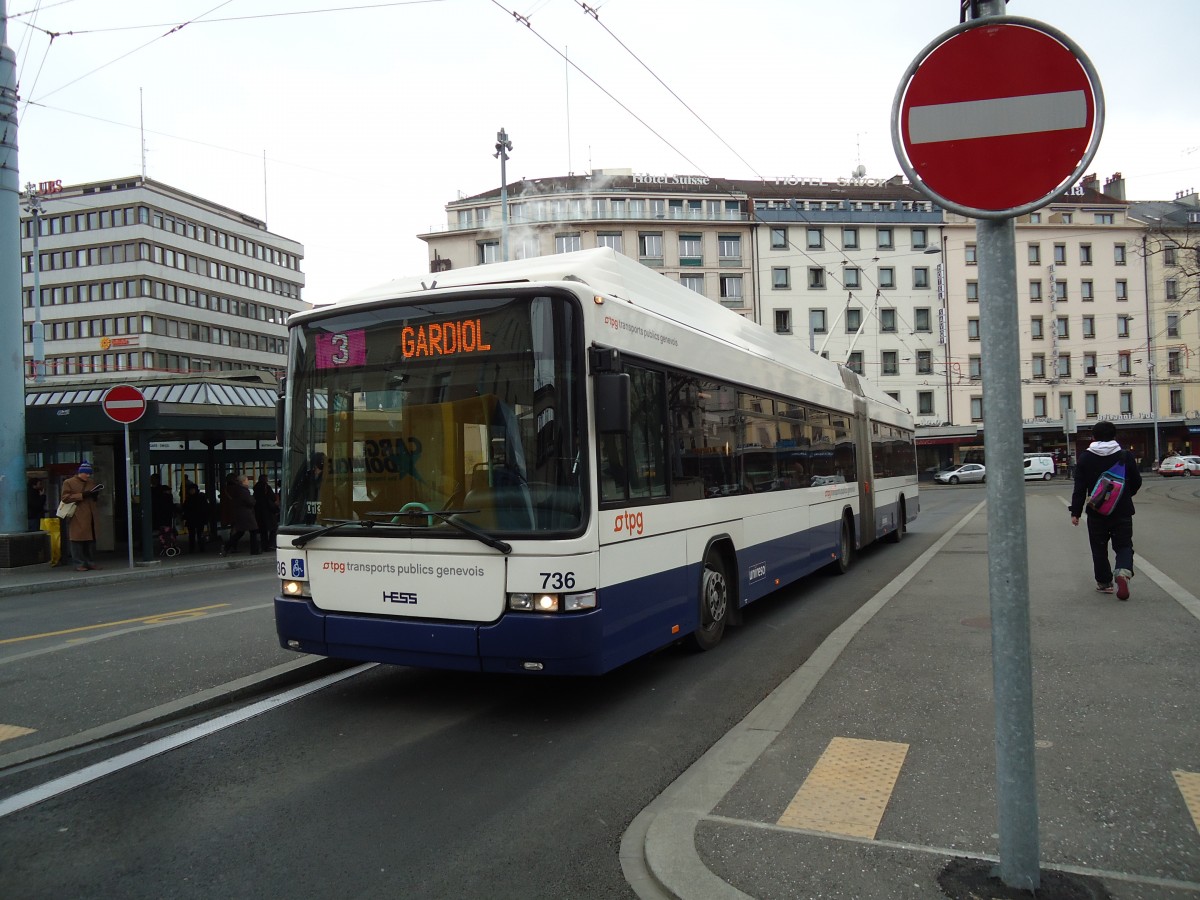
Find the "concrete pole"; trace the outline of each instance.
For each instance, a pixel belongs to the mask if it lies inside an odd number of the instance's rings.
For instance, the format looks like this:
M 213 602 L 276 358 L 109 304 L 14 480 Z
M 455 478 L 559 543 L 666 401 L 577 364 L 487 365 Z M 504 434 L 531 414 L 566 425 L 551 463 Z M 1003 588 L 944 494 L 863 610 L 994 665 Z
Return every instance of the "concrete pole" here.
M 40 236 L 41 198 L 34 183 L 27 183 L 26 188 L 27 207 L 31 214 L 30 228 L 32 232 L 33 306 L 35 319 L 32 328 L 33 371 L 35 384 L 42 384 L 45 380 L 45 363 L 44 326 L 41 315 L 40 280 Z
M 15 55 L 7 43 L 7 0 L 0 0 L 0 310 L 7 310 L 8 321 L 0 321 L 0 419 L 5 425 L 0 431 L 0 535 L 26 533 L 26 465 L 24 387 L 24 367 L 20 219 L 20 191 L 17 131 L 18 127 Z
M 1035 771 L 1027 536 L 1020 381 L 1019 322 L 1016 287 L 1015 226 L 1011 219 L 977 221 L 985 442 L 987 466 L 988 573 L 992 634 L 1000 877 L 1008 887 L 1032 891 L 1040 887 L 1039 837 Z

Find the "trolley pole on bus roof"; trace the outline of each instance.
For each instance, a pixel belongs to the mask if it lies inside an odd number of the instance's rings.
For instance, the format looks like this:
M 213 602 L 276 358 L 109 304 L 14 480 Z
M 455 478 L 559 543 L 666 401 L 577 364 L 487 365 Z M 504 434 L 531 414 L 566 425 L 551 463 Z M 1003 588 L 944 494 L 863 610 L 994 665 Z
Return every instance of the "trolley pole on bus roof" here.
M 988 577 L 992 632 L 999 864 L 997 873 L 1007 887 L 1034 892 L 1040 884 L 1030 638 L 1028 556 L 1024 480 L 1014 218 L 1039 208 L 1074 184 L 1094 156 L 1103 126 L 1103 98 L 1096 72 L 1080 49 L 1061 32 L 1034 20 L 1005 16 L 1003 0 L 978 0 L 978 17 L 940 35 L 918 55 L 901 80 L 892 109 L 892 137 L 899 161 L 915 187 L 949 211 L 976 220 L 979 279 L 985 449 L 987 463 Z

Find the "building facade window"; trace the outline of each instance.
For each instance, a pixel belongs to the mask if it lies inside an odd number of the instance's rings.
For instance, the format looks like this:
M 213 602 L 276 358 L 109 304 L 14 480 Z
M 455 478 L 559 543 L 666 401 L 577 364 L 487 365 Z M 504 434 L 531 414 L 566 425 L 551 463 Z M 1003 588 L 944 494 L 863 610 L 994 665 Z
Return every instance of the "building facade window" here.
M 1120 391 L 1120 413 L 1123 415 L 1132 415 L 1134 412 L 1133 393 L 1130 391 Z
M 1183 392 L 1179 389 L 1172 389 L 1169 393 L 1169 401 L 1170 413 L 1176 415 L 1181 415 L 1183 412 Z
M 1027 248 L 1028 262 L 1031 265 L 1040 265 L 1040 244 L 1036 243 L 1030 243 Z
M 772 273 L 772 287 L 776 290 L 781 290 L 790 289 L 790 271 L 789 267 L 773 267 L 771 271 Z
M 1127 281 L 1122 279 L 1115 282 L 1115 299 L 1120 302 L 1121 301 L 1128 301 Z
M 911 236 L 911 245 L 913 250 L 923 249 L 928 246 L 928 233 L 926 228 L 920 227 L 913 227 L 910 232 Z
M 1173 350 L 1168 352 L 1168 375 L 1173 376 L 1180 376 L 1183 374 L 1182 359 L 1182 352 Z
M 679 234 L 679 249 L 680 265 L 703 265 L 702 236 L 698 234 Z
M 898 351 L 881 351 L 881 374 L 885 376 L 895 376 L 899 374 L 898 355 Z
M 1045 418 L 1047 415 L 1047 394 L 1035 394 L 1033 397 L 1033 418 Z
M 858 331 L 862 324 L 862 309 L 857 307 L 847 307 L 845 319 L 847 333 L 854 333 Z
M 1030 323 L 1030 335 L 1032 340 L 1040 340 L 1044 339 L 1043 319 L 1040 315 L 1031 318 Z
M 843 269 L 843 281 L 844 287 L 848 290 L 858 290 L 861 286 L 861 274 L 859 269 L 855 267 L 847 267 Z
M 1132 374 L 1131 361 L 1131 354 L 1128 352 L 1120 352 L 1118 355 L 1118 374 L 1124 376 L 1128 376 Z
M 1037 279 L 1029 281 L 1029 297 L 1032 302 L 1041 302 L 1043 298 L 1042 291 L 1042 281 Z
M 1114 243 L 1114 264 L 1120 266 L 1126 265 L 1126 245 L 1123 243 Z
M 928 350 L 918 350 L 916 357 L 916 370 L 917 374 L 932 374 L 933 369 L 932 360 L 932 351 Z
M 1083 339 L 1095 339 L 1095 321 L 1094 316 L 1083 316 L 1081 331 Z
M 861 351 L 855 351 L 850 354 L 846 364 L 847 368 L 859 375 L 863 375 L 863 355 Z
M 623 236 L 621 232 L 601 232 L 597 234 L 597 246 L 610 248 L 619 253 L 623 253 Z
M 929 416 L 934 415 L 934 395 L 932 391 L 918 391 L 918 415 Z
M 771 248 L 776 250 L 788 248 L 788 231 L 787 227 L 772 227 L 770 233 L 770 244 Z
M 811 226 L 806 229 L 806 245 L 808 249 L 823 249 L 824 245 L 823 228 L 819 227 Z
M 894 249 L 894 244 L 893 229 L 890 227 L 881 227 L 877 228 L 876 232 L 877 240 L 877 248 L 883 250 L 889 250 Z
M 555 236 L 555 253 L 561 253 L 574 252 L 582 249 L 580 234 L 576 233 L 570 234 L 560 234 Z
M 973 242 L 966 244 L 964 249 L 965 255 L 965 261 L 966 265 L 971 266 L 977 265 L 977 245 Z
M 880 267 L 878 270 L 878 285 L 880 289 L 893 289 L 896 287 L 895 274 L 895 269 L 892 267 Z
M 979 298 L 978 282 L 973 280 L 966 282 L 966 298 L 968 302 L 978 302 Z
M 931 333 L 932 329 L 931 324 L 931 309 L 927 307 L 918 307 L 913 310 L 914 316 L 914 331 L 918 333 Z
M 880 330 L 884 333 L 893 333 L 897 332 L 897 313 L 895 309 L 891 308 L 884 308 L 879 311 L 880 319 Z
M 914 289 L 926 289 L 930 288 L 929 267 L 914 267 L 912 283 Z
M 1061 243 L 1055 243 L 1053 246 L 1053 261 L 1056 266 L 1065 265 L 1067 260 L 1066 251 L 1066 245 Z
M 1084 374 L 1088 377 L 1097 377 L 1097 355 L 1093 352 L 1088 352 L 1083 355 Z
M 741 235 L 718 235 L 718 256 L 720 260 L 726 264 L 739 264 L 742 256 L 741 247 Z
M 1080 248 L 1080 264 L 1084 266 L 1088 266 L 1092 265 L 1092 246 L 1088 243 L 1081 243 Z
M 1056 300 L 1061 301 L 1068 301 L 1068 295 L 1067 282 L 1064 280 L 1056 280 L 1054 284 L 1055 296 Z
M 827 332 L 826 309 L 810 309 L 809 313 L 810 325 L 810 331 L 814 334 L 823 334 Z
M 703 274 L 691 273 L 685 273 L 680 275 L 680 283 L 684 286 L 702 295 L 705 293 L 705 278 Z
M 661 232 L 640 232 L 638 237 L 639 241 L 639 256 L 642 261 L 657 261 L 660 265 L 663 257 L 663 244 Z
M 979 318 L 972 317 L 967 319 L 967 332 L 969 341 L 980 341 L 980 322 Z
M 825 289 L 825 270 L 821 267 L 808 267 L 808 289 Z
M 968 357 L 968 375 L 971 380 L 981 380 L 982 376 L 981 359 L 980 355 L 972 355 Z
M 972 396 L 970 399 L 970 414 L 972 422 L 978 422 L 983 421 L 983 400 L 982 396 Z
M 1045 364 L 1045 356 L 1042 354 L 1033 354 L 1031 361 L 1031 377 L 1034 379 L 1043 379 L 1046 377 Z
M 1081 280 L 1080 289 L 1081 298 L 1083 302 L 1094 302 L 1094 293 L 1093 282 L 1090 280 Z
M 1118 337 L 1125 338 L 1130 337 L 1130 331 L 1131 317 L 1126 315 L 1118 315 Z
M 739 307 L 744 304 L 743 285 L 742 275 L 720 275 L 720 299 L 725 306 Z
M 774 318 L 775 332 L 779 334 L 792 334 L 791 313 L 791 309 L 776 309 L 774 312 Z
M 499 241 L 486 241 L 477 244 L 478 254 L 478 264 L 484 265 L 494 263 L 499 261 L 500 251 L 500 246 Z
M 842 241 L 843 249 L 859 249 L 859 233 L 857 227 L 846 227 L 842 229 Z
M 1089 418 L 1096 418 L 1099 414 L 1099 396 L 1097 392 L 1085 392 L 1085 415 Z
M 1069 328 L 1069 318 L 1066 316 L 1058 316 L 1056 319 L 1056 333 L 1059 338 L 1065 339 L 1070 337 Z
M 1070 354 L 1059 354 L 1057 361 L 1057 373 L 1060 378 L 1070 377 L 1071 373 L 1071 358 Z

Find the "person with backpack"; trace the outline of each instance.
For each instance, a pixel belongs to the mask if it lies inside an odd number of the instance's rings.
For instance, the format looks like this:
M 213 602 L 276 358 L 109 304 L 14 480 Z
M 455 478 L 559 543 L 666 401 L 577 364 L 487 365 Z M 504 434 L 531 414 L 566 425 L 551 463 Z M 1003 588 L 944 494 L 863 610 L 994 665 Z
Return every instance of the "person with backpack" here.
M 1133 576 L 1133 516 L 1135 512 L 1132 498 L 1141 487 L 1142 480 L 1135 458 L 1116 441 L 1116 428 L 1113 422 L 1102 419 L 1093 428 L 1093 441 L 1078 458 L 1070 507 L 1072 525 L 1077 526 L 1086 504 L 1088 533 L 1097 591 L 1109 594 L 1115 592 L 1118 600 L 1129 600 L 1129 581 Z M 1115 570 L 1109 562 L 1109 544 L 1115 555 Z

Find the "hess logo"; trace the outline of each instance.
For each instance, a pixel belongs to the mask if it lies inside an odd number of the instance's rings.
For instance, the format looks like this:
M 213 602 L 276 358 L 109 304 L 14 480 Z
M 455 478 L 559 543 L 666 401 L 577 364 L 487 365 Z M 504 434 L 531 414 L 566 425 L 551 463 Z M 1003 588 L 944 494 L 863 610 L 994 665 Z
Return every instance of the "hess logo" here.
M 643 514 L 640 512 L 635 513 L 626 511 L 617 513 L 614 522 L 613 533 L 625 533 L 641 535 L 644 529 Z
M 413 592 L 389 591 L 383 591 L 382 596 L 383 602 L 388 603 L 417 605 L 418 601 L 417 594 Z

